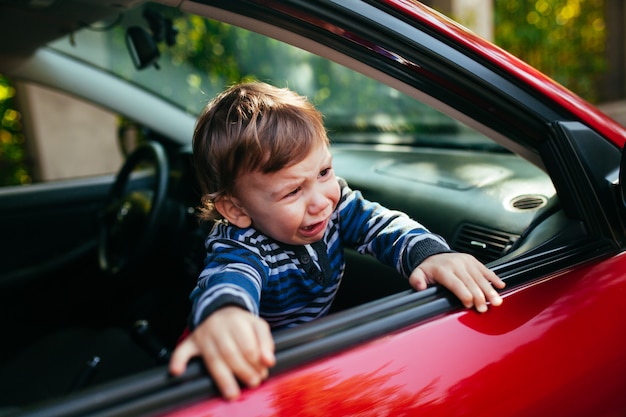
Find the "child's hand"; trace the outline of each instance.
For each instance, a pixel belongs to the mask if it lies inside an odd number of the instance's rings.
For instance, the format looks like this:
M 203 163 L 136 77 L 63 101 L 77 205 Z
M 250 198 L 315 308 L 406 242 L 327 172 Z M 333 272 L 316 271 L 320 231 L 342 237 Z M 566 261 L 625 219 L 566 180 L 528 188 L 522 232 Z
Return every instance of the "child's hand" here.
M 506 285 L 500 278 L 471 255 L 460 253 L 441 253 L 427 258 L 412 272 L 408 281 L 415 290 L 423 290 L 430 284 L 440 284 L 447 288 L 458 297 L 464 306 L 468 308 L 475 307 L 478 312 L 487 312 L 487 301 L 496 307 L 502 303 L 502 299 L 493 287 L 501 289 Z
M 169 367 L 171 374 L 178 375 L 184 373 L 187 363 L 192 357 L 201 356 L 222 395 L 229 400 L 237 399 L 241 393 L 236 377 L 249 387 L 257 387 L 268 375 L 268 369 L 275 364 L 274 349 L 274 343 L 269 326 L 266 321 L 238 307 L 230 306 L 219 309 L 202 322 L 191 334 L 178 345 L 173 353 Z

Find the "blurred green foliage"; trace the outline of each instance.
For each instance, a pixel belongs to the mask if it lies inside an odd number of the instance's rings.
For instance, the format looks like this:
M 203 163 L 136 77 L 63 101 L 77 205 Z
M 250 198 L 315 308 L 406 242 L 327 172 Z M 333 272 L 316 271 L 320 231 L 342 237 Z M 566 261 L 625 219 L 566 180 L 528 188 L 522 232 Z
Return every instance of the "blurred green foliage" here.
M 213 20 L 182 16 L 170 16 L 179 32 L 175 44 L 166 51 L 173 61 L 190 63 L 193 70 L 187 81 L 190 97 L 184 101 L 190 106 L 201 105 L 190 110 L 197 113 L 203 108 L 206 101 L 224 90 L 226 86 L 242 81 L 259 80 L 281 87 L 288 87 L 309 98 L 325 116 L 327 125 L 332 127 L 334 133 L 339 133 L 344 126 L 352 132 L 356 130 L 364 132 L 386 130 L 409 132 L 416 127 L 439 127 L 434 119 L 428 124 L 423 118 L 436 119 L 435 111 L 425 106 L 412 114 L 406 109 L 416 109 L 413 100 L 381 86 L 367 77 L 356 73 L 330 61 L 296 48 L 286 48 L 277 40 Z M 374 121 L 374 116 L 381 114 L 380 103 L 369 97 L 384 97 L 386 118 L 380 117 Z M 194 102 L 193 91 L 203 91 L 206 100 Z M 344 94 L 354 84 L 359 85 L 359 94 Z M 359 108 L 358 116 L 345 109 Z M 444 126 L 449 127 L 448 118 Z M 181 94 L 179 90 L 171 94 Z M 415 123 L 418 118 L 423 123 Z
M 27 161 L 21 124 L 21 115 L 15 108 L 14 102 L 15 90 L 11 83 L 0 73 L 0 186 L 15 185 L 30 183 L 31 179 L 28 173 Z
M 606 69 L 605 51 L 606 37 L 604 14 L 605 0 L 494 0 L 494 42 L 503 48 L 589 101 L 597 103 L 599 98 L 597 94 L 599 81 Z

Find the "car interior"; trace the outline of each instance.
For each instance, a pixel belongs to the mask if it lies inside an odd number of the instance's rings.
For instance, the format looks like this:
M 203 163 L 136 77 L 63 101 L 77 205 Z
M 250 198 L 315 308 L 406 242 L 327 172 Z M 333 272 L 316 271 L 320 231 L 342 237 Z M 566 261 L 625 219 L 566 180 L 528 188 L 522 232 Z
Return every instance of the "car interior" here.
M 63 397 L 121 378 L 155 370 L 164 375 L 168 357 L 186 328 L 190 305 L 188 298 L 202 267 L 204 256 L 203 242 L 212 224 L 199 223 L 194 213 L 200 199 L 191 156 L 190 140 L 197 110 L 211 97 L 210 91 L 191 100 L 193 109 L 181 109 L 168 102 L 156 102 L 152 94 L 137 85 L 143 69 L 156 72 L 155 78 L 169 70 L 163 61 L 159 72 L 153 68 L 156 58 L 149 51 L 135 53 L 130 85 L 124 86 L 107 72 L 84 68 L 65 53 L 64 37 L 53 50 L 36 52 L 23 66 L 23 80 L 17 80 L 17 88 L 47 88 L 74 102 L 93 105 L 118 122 L 109 130 L 114 139 L 115 169 L 95 175 L 84 174 L 0 188 L 0 228 L 3 259 L 0 266 L 0 307 L 4 336 L 0 351 L 0 415 L 43 401 Z M 369 97 L 357 121 L 335 110 L 350 107 L 346 102 L 329 100 L 319 107 L 327 116 L 334 169 L 354 189 L 389 208 L 401 210 L 446 239 L 454 250 L 470 253 L 491 267 L 548 244 L 556 236 L 575 239 L 586 234 L 581 225 L 564 214 L 553 181 L 541 164 L 522 158 L 467 125 L 422 104 L 416 109 L 425 131 L 391 130 L 390 126 L 403 123 L 389 110 L 385 120 L 376 120 L 377 100 L 386 93 L 400 110 L 418 101 L 346 68 L 345 79 L 337 82 L 337 89 L 359 84 Z M 391 268 L 347 248 L 347 268 L 332 312 L 319 326 L 350 325 L 349 319 L 372 317 L 381 301 L 414 299 L 408 283 Z M 68 150 L 59 164 L 68 164 L 71 158 L 101 159 L 106 156 L 89 137 L 81 137 L 84 126 L 68 115 L 59 125 L 69 140 L 89 144 L 80 155 Z M 295 343 L 298 336 L 308 340 L 303 332 L 277 335 L 277 350 Z M 48 64 L 67 64 L 65 75 L 39 69 Z M 45 131 L 31 131 L 34 141 L 46 141 Z M 23 119 L 41 117 L 35 112 L 23 111 Z M 611 159 L 620 155 L 607 148 Z

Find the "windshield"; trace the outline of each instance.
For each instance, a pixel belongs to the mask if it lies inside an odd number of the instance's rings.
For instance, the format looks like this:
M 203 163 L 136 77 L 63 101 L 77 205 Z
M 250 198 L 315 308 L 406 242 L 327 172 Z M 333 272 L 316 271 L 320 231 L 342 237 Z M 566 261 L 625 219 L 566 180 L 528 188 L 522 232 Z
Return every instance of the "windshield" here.
M 50 45 L 56 50 L 90 62 L 94 65 L 136 84 L 196 116 L 208 101 L 228 86 L 236 82 L 255 79 L 290 88 L 309 98 L 324 115 L 330 138 L 332 142 L 375 143 L 464 148 L 487 148 L 502 149 L 491 140 L 436 110 L 388 86 L 328 60 L 273 39 L 217 21 L 202 18 L 159 5 L 150 4 L 143 9 L 139 8 L 126 12 L 113 20 L 88 27 Z M 158 50 L 151 56 L 148 48 L 147 56 L 158 57 L 143 69 L 136 68 L 127 45 L 128 33 L 133 34 L 140 44 L 149 43 L 152 38 L 156 38 Z M 140 29 L 149 27 L 153 30 Z

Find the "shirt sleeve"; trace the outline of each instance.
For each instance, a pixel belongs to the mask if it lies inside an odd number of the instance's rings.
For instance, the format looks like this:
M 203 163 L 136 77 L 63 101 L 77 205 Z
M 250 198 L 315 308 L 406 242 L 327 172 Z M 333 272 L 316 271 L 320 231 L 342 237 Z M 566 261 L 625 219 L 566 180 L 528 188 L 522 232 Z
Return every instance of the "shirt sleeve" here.
M 339 178 L 341 189 L 341 197 L 338 205 L 342 238 L 345 245 L 352 247 L 360 253 L 372 255 L 384 264 L 394 267 L 400 274 L 408 278 L 411 272 L 424 260 L 431 255 L 448 252 L 453 252 L 445 240 L 440 236 L 429 231 L 425 227 L 402 212 L 388 209 L 378 203 L 369 201 L 362 196 L 361 192 L 350 189 L 345 180 Z
M 262 284 L 264 277 L 265 268 L 259 256 L 248 248 L 236 241 L 220 237 L 218 233 L 212 232 L 206 240 L 207 252 L 204 268 L 200 274 L 197 284 L 190 296 L 192 304 L 192 310 L 189 324 L 192 331 L 211 314 L 224 306 L 231 305 L 240 307 L 258 316 Z

